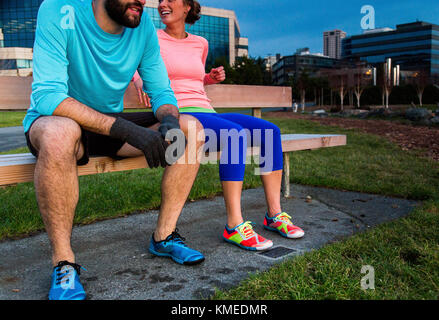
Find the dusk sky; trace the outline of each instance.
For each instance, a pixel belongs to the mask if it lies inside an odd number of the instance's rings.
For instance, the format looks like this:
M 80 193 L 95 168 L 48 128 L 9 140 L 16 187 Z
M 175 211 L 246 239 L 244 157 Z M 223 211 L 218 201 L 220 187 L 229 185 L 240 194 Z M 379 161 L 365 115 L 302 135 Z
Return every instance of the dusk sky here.
M 300 1 L 292 0 L 199 0 L 200 4 L 204 6 L 234 10 L 239 22 L 242 36 L 249 38 L 249 56 L 256 57 L 279 53 L 286 55 L 293 54 L 297 48 L 309 47 L 312 52 L 323 52 L 323 31 L 335 29 L 340 29 L 348 33 L 348 36 L 362 34 L 361 21 L 365 14 L 361 14 L 361 8 L 365 5 L 372 5 L 375 10 L 375 24 L 376 28 L 388 27 L 395 28 L 397 24 L 412 22 L 419 20 L 439 24 L 439 0 L 433 0 L 348 0 L 343 1 L 311 0 Z

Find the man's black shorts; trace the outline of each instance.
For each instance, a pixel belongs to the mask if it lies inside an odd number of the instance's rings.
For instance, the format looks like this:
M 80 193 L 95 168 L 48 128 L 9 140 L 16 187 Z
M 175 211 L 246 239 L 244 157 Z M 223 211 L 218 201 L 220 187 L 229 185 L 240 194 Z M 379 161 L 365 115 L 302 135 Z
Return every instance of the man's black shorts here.
M 108 156 L 118 160 L 123 158 L 116 155 L 119 150 L 120 150 L 124 143 L 123 141 L 82 129 L 81 141 L 84 147 L 84 154 L 82 158 L 77 161 L 78 166 L 88 164 L 90 156 Z M 108 115 L 117 117 L 121 117 L 143 127 L 149 127 L 159 122 L 152 112 L 134 112 L 130 113 L 106 114 Z M 31 144 L 29 136 L 30 128 L 25 134 L 28 147 L 34 156 L 38 158 L 38 152 Z

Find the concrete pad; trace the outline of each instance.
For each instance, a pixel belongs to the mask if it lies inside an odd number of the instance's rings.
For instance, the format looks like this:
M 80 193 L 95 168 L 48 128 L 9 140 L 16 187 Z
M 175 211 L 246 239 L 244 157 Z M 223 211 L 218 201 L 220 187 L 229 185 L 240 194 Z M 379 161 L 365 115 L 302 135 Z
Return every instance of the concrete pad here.
M 17 127 L 12 127 L 0 128 L 0 152 L 2 152 L 15 149 L 20 147 L 24 147 L 27 146 L 23 127 L 21 126 L 15 126 Z
M 197 299 L 211 296 L 216 288 L 225 289 L 235 286 L 250 274 L 267 269 L 283 260 L 323 246 L 328 243 L 342 239 L 383 222 L 407 215 L 417 203 L 413 201 L 366 194 L 292 185 L 292 198 L 282 200 L 283 209 L 292 215 L 294 223 L 302 227 L 306 233 L 303 239 L 290 240 L 262 228 L 265 207 L 264 194 L 262 188 L 243 191 L 243 207 L 245 218 L 256 223 L 255 230 L 274 241 L 274 253 L 280 246 L 290 249 L 289 254 L 275 259 L 253 252 L 246 251 L 225 242 L 221 238 L 225 222 L 225 209 L 222 197 L 187 203 L 179 221 L 179 231 L 185 237 L 188 245 L 204 253 L 206 257 L 205 263 L 195 266 L 181 266 L 166 258 L 153 257 L 147 250 L 157 219 L 157 210 L 74 228 L 72 241 L 78 262 L 88 270 L 82 272 L 81 279 L 90 299 Z M 26 239 L 0 242 L 0 299 L 46 299 L 50 284 L 51 270 L 47 235 L 43 233 Z M 314 199 L 309 202 L 305 201 L 308 194 Z

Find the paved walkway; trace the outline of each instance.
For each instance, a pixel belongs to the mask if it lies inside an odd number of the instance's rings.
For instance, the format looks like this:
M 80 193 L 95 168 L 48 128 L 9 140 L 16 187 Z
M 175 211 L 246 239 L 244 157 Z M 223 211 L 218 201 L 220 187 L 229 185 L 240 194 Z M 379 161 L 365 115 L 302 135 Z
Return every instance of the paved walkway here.
M 2 152 L 15 149 L 17 148 L 26 146 L 26 141 L 24 133 L 23 128 L 22 126 L 18 126 L 16 127 L 12 127 L 0 128 L 0 152 Z
M 157 219 L 157 211 L 150 211 L 122 218 L 104 221 L 90 225 L 75 227 L 72 240 L 78 263 L 82 264 L 89 271 L 82 271 L 82 280 L 90 299 L 195 299 L 212 296 L 215 288 L 227 289 L 236 285 L 251 273 L 265 270 L 287 257 L 292 257 L 352 235 L 386 221 L 407 215 L 416 206 L 416 202 L 366 194 L 292 185 L 291 189 L 294 197 L 282 201 L 284 210 L 293 213 L 294 222 L 303 227 L 306 233 L 304 239 L 290 240 L 265 230 L 261 227 L 264 210 L 264 197 L 262 188 L 243 191 L 243 209 L 248 219 L 256 223 L 256 230 L 274 241 L 275 247 L 265 255 L 246 251 L 224 242 L 221 237 L 225 221 L 224 203 L 222 197 L 187 203 L 179 222 L 179 229 L 189 245 L 203 252 L 207 258 L 203 264 L 191 267 L 178 265 L 169 259 L 154 257 L 147 252 L 147 247 Z M 46 299 L 49 288 L 50 272 L 49 249 L 47 235 L 44 233 L 25 239 L 0 243 L 0 299 Z M 309 203 L 304 200 L 308 194 L 314 199 Z

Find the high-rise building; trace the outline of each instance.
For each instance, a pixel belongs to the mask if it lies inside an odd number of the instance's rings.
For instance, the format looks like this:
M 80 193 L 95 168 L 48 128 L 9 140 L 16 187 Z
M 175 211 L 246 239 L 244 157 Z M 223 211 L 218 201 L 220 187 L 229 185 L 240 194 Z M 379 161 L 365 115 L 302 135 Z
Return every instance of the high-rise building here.
M 270 55 L 264 58 L 264 60 L 266 71 L 267 71 L 271 72 L 274 64 L 282 58 L 281 54 L 278 54 L 274 55 Z
M 207 60 L 207 64 L 213 64 L 216 58 L 224 57 L 230 64 L 234 63 L 237 56 L 241 56 L 248 55 L 248 39 L 241 36 L 239 24 L 234 11 L 206 7 L 202 7 L 201 18 L 194 26 L 188 26 L 188 32 L 205 37 L 209 42 L 209 55 Z M 36 22 L 38 9 L 43 0 L 0 0 L 0 27 L 3 31 L 3 40 L 0 40 L 0 44 L 7 48 L 32 48 L 35 37 Z M 159 0 L 146 0 L 145 11 L 149 14 L 157 28 L 165 28 L 161 22 L 157 9 Z M 11 60 L 23 60 L 23 57 L 29 58 L 29 51 L 24 57 L 21 50 L 16 50 L 8 49 L 7 58 L 0 56 L 0 60 L 9 60 L 0 64 L 0 69 L 6 65 L 10 66 L 14 64 Z M 17 68 L 24 66 L 28 67 L 31 61 L 24 62 L 18 61 Z M 17 57 L 10 56 L 17 52 Z M 90 6 L 92 0 L 80 0 L 83 1 L 90 1 Z
M 347 37 L 346 36 L 346 32 L 337 29 L 335 30 L 329 31 L 325 31 L 323 35 L 323 41 L 324 55 L 334 59 L 339 59 L 341 58 L 342 50 L 342 40 Z
M 190 33 L 201 36 L 207 39 L 209 43 L 209 55 L 206 64 L 213 64 L 216 58 L 225 57 L 232 66 L 234 64 L 236 57 L 243 56 L 248 56 L 248 38 L 241 37 L 240 27 L 236 15 L 234 11 L 207 7 L 201 7 L 201 19 L 191 26 L 188 25 L 186 30 Z M 162 29 L 166 26 L 162 23 L 157 9 L 159 2 L 158 0 L 146 0 L 145 9 L 152 19 L 157 29 Z
M 397 25 L 395 30 L 389 28 L 385 29 L 369 31 L 361 35 L 357 35 L 344 39 L 343 44 L 343 58 L 355 61 L 364 61 L 371 65 L 378 65 L 384 63 L 387 58 L 391 58 L 393 65 L 399 65 L 402 71 L 418 71 L 423 70 L 431 74 L 439 74 L 439 25 L 419 21 L 417 22 Z

